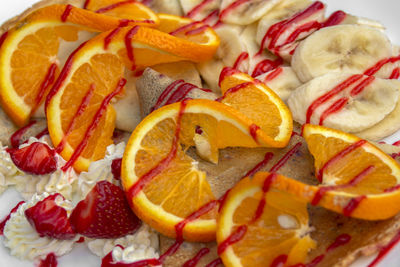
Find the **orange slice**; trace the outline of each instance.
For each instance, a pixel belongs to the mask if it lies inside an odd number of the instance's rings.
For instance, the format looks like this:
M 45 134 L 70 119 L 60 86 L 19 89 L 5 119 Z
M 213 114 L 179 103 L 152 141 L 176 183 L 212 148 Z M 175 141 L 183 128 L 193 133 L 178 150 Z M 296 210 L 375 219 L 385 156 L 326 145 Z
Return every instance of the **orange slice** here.
M 220 83 L 221 89 L 223 96 L 220 100 L 220 102 L 233 107 L 241 112 L 254 122 L 255 131 L 263 132 L 272 138 L 273 142 L 272 146 L 277 147 L 282 147 L 286 146 L 290 139 L 293 128 L 293 122 L 291 112 L 278 95 L 261 82 L 244 73 L 239 72 L 232 68 L 227 67 L 221 72 Z
M 215 229 L 216 205 L 215 198 L 206 179 L 206 174 L 198 169 L 196 162 L 185 153 L 185 148 L 195 145 L 194 137 L 199 127 L 203 135 L 207 135 L 212 144 L 219 148 L 234 146 L 254 147 L 258 146 L 248 131 L 250 124 L 242 114 L 230 107 L 211 100 L 190 100 L 165 106 L 153 112 L 140 123 L 132 134 L 126 148 L 122 163 L 122 183 L 134 211 L 140 218 L 158 231 L 169 237 L 176 238 L 180 236 L 187 240 L 194 241 L 210 241 L 215 239 Z M 185 220 L 189 215 L 194 213 L 201 207 L 207 205 L 215 205 L 208 212 L 197 219 L 193 220 L 184 227 L 182 234 L 177 233 L 175 226 Z
M 242 180 L 229 192 L 218 217 L 217 226 L 217 234 L 218 252 L 225 266 L 229 267 L 278 266 L 290 266 L 300 263 L 305 262 L 308 251 L 317 245 L 308 234 L 311 230 L 308 225 L 309 221 L 307 210 L 307 203 L 284 192 L 269 188 L 280 175 L 272 173 L 259 172 L 252 178 L 247 177 Z
M 284 190 L 304 199 L 314 205 L 319 205 L 330 210 L 349 216 L 369 220 L 379 220 L 389 218 L 397 214 L 400 210 L 400 166 L 396 161 L 372 144 L 353 135 L 329 128 L 306 124 L 303 130 L 303 135 L 315 160 L 316 176 L 323 183 L 319 186 L 309 186 L 288 178 L 283 178 L 275 185 L 279 190 Z
M 59 52 L 61 40 L 72 42 L 78 41 L 78 31 L 85 30 L 97 32 L 113 29 L 121 24 L 121 20 L 116 18 L 66 5 L 52 5 L 37 10 L 21 21 L 13 28 L 4 34 L 1 39 L 0 58 L 0 101 L 4 109 L 17 125 L 21 126 L 25 124 L 42 103 L 52 85 L 58 76 L 61 65 L 59 54 L 67 52 L 63 51 Z M 123 24 L 157 26 L 153 23 L 135 21 L 124 21 Z
M 113 16 L 121 18 L 128 20 L 138 20 L 150 22 L 152 21 L 157 24 L 159 19 L 155 13 L 151 9 L 144 5 L 138 2 L 131 0 L 86 0 L 84 6 L 84 8 L 95 12 L 101 14 L 105 14 L 109 16 Z
M 196 21 L 190 19 L 168 14 L 158 14 L 160 22 L 157 29 L 163 32 L 168 33 L 179 38 L 187 40 L 201 45 L 204 49 L 211 50 L 213 54 L 214 54 L 220 43 L 220 39 L 213 29 L 209 26 L 200 22 Z
M 61 74 L 49 95 L 46 101 L 46 106 L 48 125 L 50 136 L 54 145 L 59 146 L 63 142 L 61 154 L 65 160 L 69 161 L 84 138 L 84 134 L 90 125 L 96 110 L 87 108 L 88 112 L 84 112 L 79 115 L 79 119 L 70 126 L 78 112 L 79 107 L 91 88 L 94 87 L 95 97 L 90 100 L 99 103 L 114 90 L 119 80 L 123 78 L 124 66 L 137 70 L 156 64 L 186 60 L 199 61 L 212 57 L 209 51 L 204 51 L 198 44 L 172 36 L 157 30 L 145 27 L 136 26 L 132 27 L 117 28 L 111 31 L 100 34 L 78 48 L 68 59 Z M 105 147 L 98 145 L 99 139 L 91 138 L 83 151 L 75 162 L 74 166 L 76 170 L 81 171 L 86 170 L 91 161 L 104 157 Z M 112 132 L 114 124 L 111 129 L 107 129 L 107 137 Z M 109 143 L 109 140 L 103 142 Z

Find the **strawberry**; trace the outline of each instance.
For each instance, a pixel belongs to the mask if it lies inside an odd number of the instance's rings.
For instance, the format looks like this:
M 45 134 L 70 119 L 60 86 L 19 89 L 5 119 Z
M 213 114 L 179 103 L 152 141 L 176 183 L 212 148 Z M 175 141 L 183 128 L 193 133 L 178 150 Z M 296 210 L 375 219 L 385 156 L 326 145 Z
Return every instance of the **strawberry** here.
M 55 157 L 55 151 L 47 145 L 39 142 L 35 142 L 21 149 L 16 148 L 12 148 L 7 150 L 12 160 L 17 167 L 23 171 L 29 173 L 37 175 L 41 175 L 48 174 L 54 172 L 57 168 L 57 161 Z
M 68 219 L 67 211 L 62 207 L 58 206 L 55 201 L 56 197 L 63 196 L 57 193 L 49 196 L 43 200 L 39 202 L 34 206 L 25 210 L 25 215 L 30 224 L 35 228 L 39 235 L 39 236 L 43 237 L 45 236 L 57 239 L 70 239 L 74 238 L 75 234 L 72 228 Z
M 72 212 L 70 219 L 73 229 L 78 233 L 91 238 L 116 238 L 130 234 L 137 230 L 141 223 L 134 213 L 132 212 L 126 199 L 123 190 L 119 187 L 107 181 L 99 181 L 96 185 L 88 194 L 85 199 L 79 202 Z

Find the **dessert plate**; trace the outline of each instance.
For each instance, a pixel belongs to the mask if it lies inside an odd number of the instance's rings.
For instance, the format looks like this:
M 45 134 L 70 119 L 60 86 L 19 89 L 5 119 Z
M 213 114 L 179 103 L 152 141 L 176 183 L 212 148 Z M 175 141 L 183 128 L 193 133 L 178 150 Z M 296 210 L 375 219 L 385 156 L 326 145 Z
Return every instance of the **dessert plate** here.
M 398 26 L 398 15 L 396 11 L 400 9 L 400 1 L 396 0 L 382 0 L 378 1 L 368 0 L 322 0 L 328 6 L 327 14 L 337 10 L 343 10 L 351 14 L 372 19 L 379 21 L 386 26 L 388 35 L 394 44 L 400 44 L 400 29 Z M 58 267 L 84 266 L 89 267 L 97 267 L 101 265 L 101 260 L 90 252 L 84 244 L 78 244 L 71 253 L 58 259 Z M 39 1 L 37 0 L 19 0 L 15 1 L 4 1 L 0 10 L 0 25 L 8 19 L 22 12 L 29 6 Z M 12 207 L 22 200 L 16 191 L 8 190 L 0 196 L 0 219 L 7 215 Z M 17 258 L 11 256 L 8 250 L 2 245 L 0 245 L 0 266 L 11 266 L 16 267 L 35 266 L 32 262 L 18 260 Z M 400 265 L 400 243 L 388 253 L 376 267 L 394 267 Z M 366 267 L 376 257 L 374 256 L 361 258 L 351 265 L 353 267 Z M 400 140 L 400 130 L 398 132 L 384 139 L 388 144 Z

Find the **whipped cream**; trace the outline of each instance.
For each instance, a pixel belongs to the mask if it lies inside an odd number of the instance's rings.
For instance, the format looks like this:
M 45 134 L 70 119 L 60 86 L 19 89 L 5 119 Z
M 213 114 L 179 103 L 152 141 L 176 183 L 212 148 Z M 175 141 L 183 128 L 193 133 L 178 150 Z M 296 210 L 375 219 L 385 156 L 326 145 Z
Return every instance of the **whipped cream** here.
M 56 153 L 55 155 L 57 162 L 57 170 L 51 174 L 41 175 L 35 175 L 26 173 L 18 169 L 18 172 L 12 177 L 10 179 L 12 183 L 20 193 L 24 199 L 29 200 L 35 193 L 40 194 L 47 192 L 48 193 L 61 193 L 66 199 L 71 200 L 73 199 L 73 195 L 76 190 L 78 177 L 75 171 L 71 168 L 64 172 L 60 169 L 66 162 L 61 156 Z M 20 149 L 30 145 L 35 142 L 41 142 L 51 147 L 51 141 L 48 136 L 43 136 L 42 138 L 38 139 L 34 137 L 29 138 L 27 142 L 19 146 Z
M 33 206 L 38 202 L 49 196 L 48 192 L 40 195 L 34 194 L 31 200 L 21 205 L 16 212 L 12 213 L 4 229 L 4 245 L 10 249 L 11 255 L 24 260 L 31 260 L 44 259 L 49 253 L 53 253 L 57 256 L 61 256 L 70 252 L 72 248 L 79 236 L 77 236 L 73 239 L 69 240 L 61 240 L 44 237 L 40 237 L 34 228 L 29 223 L 25 215 L 25 210 Z M 62 198 L 60 195 L 54 201 L 60 206 L 66 209 L 67 213 L 69 214 L 73 208 L 71 202 Z
M 15 165 L 12 160 L 9 153 L 6 150 L 7 147 L 3 146 L 0 141 L 0 194 L 4 192 L 8 187 L 9 186 L 15 184 L 13 177 L 21 173 L 19 170 Z
M 142 251 L 136 254 L 132 252 L 125 252 L 129 255 L 133 254 L 138 256 L 141 255 L 150 255 L 145 258 L 151 258 L 158 257 L 159 246 L 159 242 L 158 235 L 153 229 L 146 224 L 143 223 L 141 227 L 133 234 L 125 236 L 120 238 L 114 239 L 87 239 L 87 245 L 90 251 L 96 255 L 102 258 L 112 251 L 118 245 L 125 247 L 123 248 L 133 247 L 133 250 L 139 249 Z M 124 253 L 120 254 L 123 255 Z M 134 260 L 137 261 L 138 259 Z
M 142 260 L 155 258 L 159 258 L 159 254 L 151 247 L 147 247 L 144 245 L 134 245 L 136 244 L 123 248 L 116 246 L 112 251 L 112 257 L 114 262 L 118 262 L 127 264 Z M 162 265 L 158 265 L 156 266 L 160 266 Z
M 116 145 L 113 144 L 107 147 L 106 156 L 102 159 L 91 163 L 87 172 L 81 172 L 79 176 L 78 183 L 78 194 L 80 199 L 84 199 L 89 192 L 99 181 L 106 180 L 114 184 L 119 186 L 120 182 L 113 178 L 111 167 L 112 163 L 114 159 L 122 158 L 124 151 L 126 143 L 122 142 Z

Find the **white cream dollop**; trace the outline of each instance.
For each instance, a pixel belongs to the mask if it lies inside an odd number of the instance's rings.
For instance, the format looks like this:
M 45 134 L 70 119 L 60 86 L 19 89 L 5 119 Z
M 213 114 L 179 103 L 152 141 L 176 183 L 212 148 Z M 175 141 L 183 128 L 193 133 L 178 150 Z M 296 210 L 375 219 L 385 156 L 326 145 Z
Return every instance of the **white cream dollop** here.
M 112 257 L 114 262 L 119 262 L 127 264 L 142 260 L 149 259 L 158 258 L 159 254 L 151 247 L 147 247 L 144 245 L 140 245 L 134 244 L 124 248 L 117 246 L 112 250 Z
M 87 239 L 87 245 L 90 251 L 96 255 L 102 258 L 114 249 L 117 245 L 121 245 L 125 248 L 132 246 L 136 248 L 142 247 L 145 251 L 154 251 L 154 253 L 158 253 L 159 249 L 159 245 L 158 234 L 151 228 L 146 224 L 143 223 L 141 227 L 133 234 L 125 236 L 120 238 L 114 239 Z
M 0 141 L 0 194 L 4 192 L 8 187 L 8 186 L 16 184 L 13 178 L 14 177 L 20 173 L 19 169 L 16 167 L 11 158 L 9 153 L 6 151 L 7 147 L 3 146 Z
M 49 253 L 53 253 L 57 256 L 61 256 L 70 252 L 78 237 L 77 235 L 74 239 L 68 240 L 60 240 L 47 237 L 40 237 L 34 228 L 29 223 L 25 215 L 25 210 L 33 206 L 38 202 L 49 196 L 48 192 L 40 195 L 35 194 L 31 200 L 21 205 L 16 212 L 12 213 L 4 229 L 4 245 L 10 249 L 11 255 L 24 260 L 31 260 L 44 259 Z M 66 209 L 68 214 L 70 213 L 73 207 L 70 201 L 64 199 L 60 196 L 58 196 L 55 201 L 60 206 Z
M 97 182 L 104 180 L 108 181 L 119 186 L 120 182 L 113 178 L 111 167 L 112 163 L 114 159 L 122 158 L 124 151 L 126 143 L 122 142 L 116 145 L 113 144 L 107 147 L 105 158 L 91 163 L 89 167 L 87 172 L 81 172 L 79 176 L 78 183 L 78 187 L 79 189 L 78 194 L 80 199 L 84 199 L 91 189 L 95 186 Z

